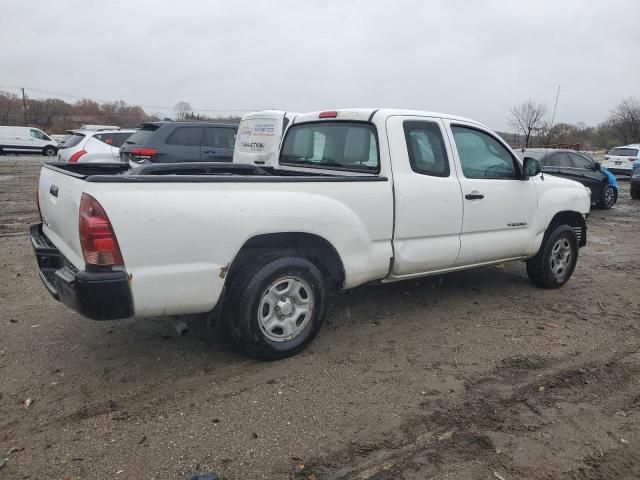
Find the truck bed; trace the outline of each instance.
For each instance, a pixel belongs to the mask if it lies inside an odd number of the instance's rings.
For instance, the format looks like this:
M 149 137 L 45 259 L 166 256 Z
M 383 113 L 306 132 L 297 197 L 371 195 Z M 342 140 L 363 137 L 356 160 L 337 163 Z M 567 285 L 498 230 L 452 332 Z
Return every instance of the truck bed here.
M 174 164 L 149 164 L 131 170 L 127 164 L 121 163 L 82 163 L 48 162 L 45 167 L 88 182 L 107 183 L 157 183 L 174 182 L 178 183 L 223 182 L 344 182 L 367 181 L 387 181 L 386 177 L 374 174 L 335 171 L 334 173 L 308 171 L 311 169 L 298 170 L 292 169 L 279 169 L 250 165 L 222 163 L 189 162 Z

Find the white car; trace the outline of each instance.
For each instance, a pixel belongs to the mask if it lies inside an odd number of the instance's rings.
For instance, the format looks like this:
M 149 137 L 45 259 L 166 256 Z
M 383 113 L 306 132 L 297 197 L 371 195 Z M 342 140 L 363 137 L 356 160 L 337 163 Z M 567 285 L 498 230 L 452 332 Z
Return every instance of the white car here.
M 58 156 L 58 161 L 73 163 L 100 162 L 120 162 L 120 156 L 119 152 L 120 146 L 136 131 L 133 129 L 110 129 L 97 130 L 81 129 L 69 131 L 59 145 Z
M 41 153 L 46 156 L 51 157 L 55 156 L 58 148 L 58 143 L 48 135 L 38 128 L 14 126 L 0 126 L 0 154 L 5 153 Z
M 640 159 L 640 144 L 630 144 L 625 146 L 615 147 L 606 154 L 603 161 L 602 166 L 607 168 L 611 173 L 619 175 L 627 175 L 631 176 L 633 169 L 634 162 Z
M 264 166 L 276 166 L 278 162 L 278 153 L 281 141 L 287 127 L 295 117 L 297 113 L 275 110 L 263 110 L 265 111 L 252 112 L 243 116 L 238 127 L 233 155 L 233 163 L 248 164 Z
M 577 182 L 549 175 L 541 178 L 541 163 L 530 157 L 520 162 L 508 145 L 485 125 L 463 118 L 430 112 L 386 109 L 346 109 L 297 115 L 285 132 L 276 167 L 212 163 L 152 164 L 128 171 L 128 165 L 52 164 L 43 166 L 37 190 L 42 223 L 31 226 L 31 237 L 42 280 L 53 297 L 88 318 L 103 320 L 122 318 L 223 312 L 233 338 L 248 354 L 265 359 L 281 358 L 301 351 L 320 330 L 330 291 L 351 288 L 371 282 L 392 282 L 512 261 L 524 261 L 531 283 L 544 288 L 561 288 L 573 274 L 580 248 L 586 244 L 586 217 L 590 208 L 589 190 Z

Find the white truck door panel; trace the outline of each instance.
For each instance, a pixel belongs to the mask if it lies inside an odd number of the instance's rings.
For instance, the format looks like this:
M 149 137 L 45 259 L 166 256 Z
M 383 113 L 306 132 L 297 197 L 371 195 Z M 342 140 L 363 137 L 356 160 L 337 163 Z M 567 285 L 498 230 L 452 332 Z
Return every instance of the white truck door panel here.
M 391 276 L 398 278 L 449 268 L 455 264 L 460 248 L 460 234 L 462 223 L 462 203 L 460 186 L 452 159 L 452 153 L 444 132 L 442 120 L 431 117 L 393 116 L 388 118 L 386 126 L 389 142 L 390 155 L 393 160 L 393 170 L 395 197 L 394 267 Z
M 537 196 L 534 182 L 530 179 L 520 180 L 521 167 L 512 153 L 503 143 L 489 132 L 475 125 L 462 122 L 446 122 L 450 129 L 460 180 L 464 213 L 463 218 L 460 254 L 455 266 L 465 266 L 526 256 L 531 242 L 535 235 L 536 228 Z

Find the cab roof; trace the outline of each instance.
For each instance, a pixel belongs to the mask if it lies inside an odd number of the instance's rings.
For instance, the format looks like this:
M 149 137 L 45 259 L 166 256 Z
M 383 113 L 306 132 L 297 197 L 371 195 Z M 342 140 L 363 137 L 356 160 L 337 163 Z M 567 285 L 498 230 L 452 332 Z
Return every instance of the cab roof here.
M 432 117 L 469 122 L 485 128 L 489 128 L 479 122 L 464 117 L 428 111 L 406 109 L 390 108 L 345 108 L 343 109 L 325 110 L 298 114 L 293 122 L 294 124 L 321 120 L 333 121 L 340 120 L 363 121 L 372 121 L 379 118 L 386 118 L 392 116 L 415 116 Z M 336 116 L 325 116 L 327 114 L 335 112 Z

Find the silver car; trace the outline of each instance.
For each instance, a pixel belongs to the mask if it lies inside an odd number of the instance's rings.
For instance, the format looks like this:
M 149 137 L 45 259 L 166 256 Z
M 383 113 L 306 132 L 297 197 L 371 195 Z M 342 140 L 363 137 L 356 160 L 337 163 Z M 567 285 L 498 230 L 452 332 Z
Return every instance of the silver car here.
M 120 162 L 119 147 L 136 131 L 133 129 L 127 129 L 111 128 L 107 129 L 92 130 L 90 129 L 81 129 L 68 131 L 66 136 L 62 140 L 59 145 L 58 154 L 58 160 L 64 162 L 69 162 L 73 163 L 80 162 Z

